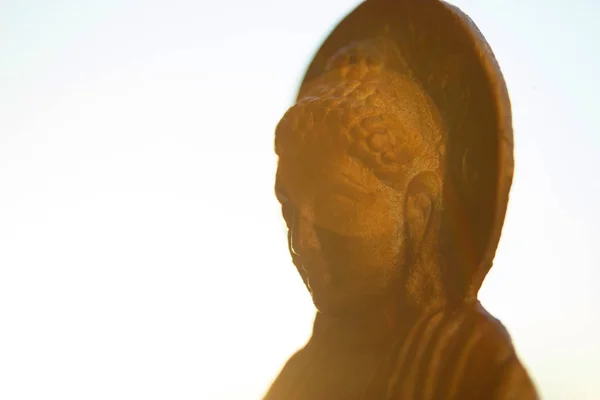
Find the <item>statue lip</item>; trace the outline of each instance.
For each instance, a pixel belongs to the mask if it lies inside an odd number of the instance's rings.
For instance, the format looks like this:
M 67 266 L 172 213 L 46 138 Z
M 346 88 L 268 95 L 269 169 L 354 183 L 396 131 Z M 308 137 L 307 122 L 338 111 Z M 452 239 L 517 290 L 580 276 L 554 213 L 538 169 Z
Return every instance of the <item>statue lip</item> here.
M 325 289 L 332 285 L 332 279 L 331 274 L 327 274 L 315 275 L 308 275 L 307 280 L 308 286 L 311 292 L 315 289 L 318 291 Z
M 324 260 L 317 258 L 311 257 L 307 259 L 301 259 L 300 267 L 303 271 L 306 276 L 310 288 L 316 287 L 319 288 L 326 287 L 331 285 L 333 279 L 332 274 L 327 264 Z M 308 264 L 310 267 L 306 268 Z

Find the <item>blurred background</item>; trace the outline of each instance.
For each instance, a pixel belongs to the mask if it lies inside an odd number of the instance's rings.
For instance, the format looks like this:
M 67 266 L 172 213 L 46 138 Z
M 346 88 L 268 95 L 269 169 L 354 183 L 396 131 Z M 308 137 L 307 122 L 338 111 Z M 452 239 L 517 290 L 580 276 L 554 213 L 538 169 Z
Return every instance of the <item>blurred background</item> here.
M 304 71 L 314 52 L 336 23 L 360 2 L 356 0 L 251 1 L 1 0 L 0 15 L 0 399 L 259 399 L 288 357 L 308 339 L 314 314 L 312 303 L 288 256 L 284 227 L 272 189 L 276 160 L 273 150 L 273 128 L 292 101 Z M 600 138 L 599 23 L 600 3 L 592 0 L 555 1 L 521 0 L 454 0 L 476 22 L 494 49 L 507 81 L 513 105 L 516 149 L 516 173 L 505 227 L 495 264 L 480 293 L 483 304 L 506 324 L 520 354 L 545 399 L 600 399 L 600 274 L 595 257 L 600 236 Z

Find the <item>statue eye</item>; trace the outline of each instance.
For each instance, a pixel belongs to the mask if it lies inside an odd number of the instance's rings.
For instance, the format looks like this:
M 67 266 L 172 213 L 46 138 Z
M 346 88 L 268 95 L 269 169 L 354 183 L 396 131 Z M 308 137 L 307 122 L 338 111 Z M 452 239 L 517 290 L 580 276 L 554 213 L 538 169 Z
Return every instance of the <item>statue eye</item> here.
M 320 227 L 316 227 L 316 233 L 320 243 L 322 247 L 325 251 L 333 251 L 334 253 L 338 251 L 345 251 L 354 249 L 358 243 L 356 237 L 351 236 L 338 233 L 332 230 Z

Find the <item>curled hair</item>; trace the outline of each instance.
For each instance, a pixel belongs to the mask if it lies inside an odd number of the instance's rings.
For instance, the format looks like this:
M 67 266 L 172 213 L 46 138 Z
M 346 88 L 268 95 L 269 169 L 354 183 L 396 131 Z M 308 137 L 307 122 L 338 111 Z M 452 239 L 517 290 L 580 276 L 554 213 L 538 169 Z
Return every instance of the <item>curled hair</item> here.
M 440 172 L 444 153 L 444 131 L 441 120 L 433 102 L 414 78 L 407 64 L 387 39 L 379 38 L 369 42 L 358 42 L 343 48 L 329 60 L 325 74 L 315 81 L 296 105 L 289 109 L 277 126 L 275 141 L 275 149 L 278 156 L 293 157 L 307 148 L 325 158 L 333 151 L 343 151 L 369 168 L 385 183 L 397 189 L 404 189 L 410 180 L 419 173 L 428 170 L 441 176 Z

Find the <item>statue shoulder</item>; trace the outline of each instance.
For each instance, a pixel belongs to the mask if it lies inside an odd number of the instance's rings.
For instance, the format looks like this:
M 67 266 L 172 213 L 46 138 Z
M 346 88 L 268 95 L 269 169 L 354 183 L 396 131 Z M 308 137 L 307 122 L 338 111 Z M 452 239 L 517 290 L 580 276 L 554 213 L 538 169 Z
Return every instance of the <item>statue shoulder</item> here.
M 528 373 L 520 360 L 507 330 L 501 322 L 480 306 L 477 312 L 482 320 L 482 332 L 487 332 L 482 338 L 479 350 L 483 356 L 480 366 L 487 365 L 487 383 L 484 390 L 486 398 L 498 400 L 520 399 L 527 400 L 539 399 L 536 389 Z M 475 369 L 479 367 L 475 362 Z
M 463 340 L 456 343 L 458 347 L 456 361 L 452 363 L 455 368 L 455 373 L 463 375 L 461 379 L 453 379 L 457 386 L 448 388 L 461 394 L 456 398 L 486 398 L 499 400 L 518 399 L 538 399 L 536 390 L 527 372 L 520 361 L 508 331 L 502 323 L 484 309 L 482 305 L 478 304 L 470 313 L 474 324 L 465 333 Z
M 525 382 L 529 379 L 526 371 L 520 364 L 509 334 L 503 325 L 480 305 L 476 304 L 453 311 L 448 310 L 422 320 L 411 329 L 407 336 L 402 339 L 395 356 L 395 362 L 384 378 L 389 399 L 414 398 L 417 394 L 423 398 L 465 399 L 469 398 L 482 398 L 503 400 L 512 398 L 504 394 L 516 389 L 513 382 Z
M 539 398 L 537 391 L 529 375 L 519 360 L 515 355 L 505 362 L 505 364 L 499 369 L 496 380 L 490 389 L 490 398 L 497 400 L 538 400 Z
M 309 351 L 308 347 L 306 346 L 299 350 L 291 357 L 287 361 L 273 382 L 263 400 L 270 400 L 286 398 L 289 396 L 289 392 L 293 389 L 296 384 L 302 380 L 303 371 L 306 371 L 306 368 L 310 360 L 308 355 Z

